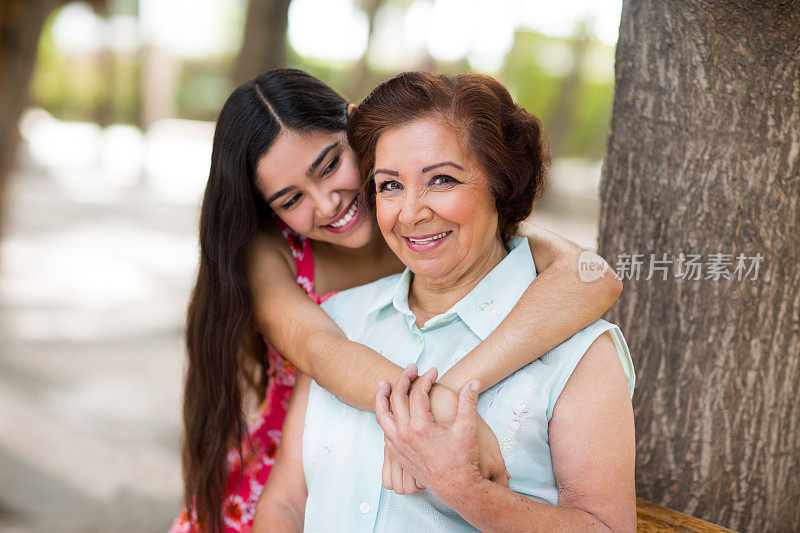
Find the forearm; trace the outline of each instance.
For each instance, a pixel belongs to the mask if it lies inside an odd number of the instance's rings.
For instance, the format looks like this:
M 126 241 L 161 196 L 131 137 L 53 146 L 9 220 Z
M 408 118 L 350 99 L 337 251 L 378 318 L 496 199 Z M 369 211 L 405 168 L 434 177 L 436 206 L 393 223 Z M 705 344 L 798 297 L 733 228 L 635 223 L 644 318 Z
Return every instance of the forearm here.
M 285 505 L 275 500 L 272 496 L 268 494 L 264 496 L 264 503 L 259 503 L 257 519 L 252 530 L 255 533 L 290 532 L 302 532 L 304 525 L 304 518 L 303 514 L 290 505 Z
M 568 253 L 564 258 L 554 261 L 534 279 L 506 318 L 482 343 L 463 358 L 441 377 L 439 382 L 453 390 L 458 390 L 471 379 L 479 379 L 482 391 L 487 389 L 517 370 L 543 355 L 597 319 L 613 305 L 619 295 L 621 283 L 612 271 L 607 271 L 605 276 L 588 283 L 581 281 L 577 272 L 577 254 L 572 262 Z
M 374 410 L 374 401 L 380 380 L 393 383 L 403 370 L 376 351 L 362 344 L 348 340 L 344 333 L 320 332 L 311 334 L 305 339 L 304 349 L 313 356 L 307 358 L 309 365 L 308 374 L 321 386 L 352 407 L 363 410 Z
M 610 528 L 595 516 L 581 509 L 557 507 L 535 501 L 498 484 L 484 479 L 470 485 L 468 489 L 451 495 L 447 494 L 442 495 L 436 494 L 446 504 L 452 508 L 477 529 L 486 532 L 510 532 L 523 531 L 527 532 L 580 531 L 610 531 Z
M 319 355 L 307 358 L 310 366 L 308 373 L 319 385 L 328 390 L 345 403 L 358 409 L 374 411 L 375 405 L 375 397 L 380 381 L 394 383 L 403 369 L 365 345 L 348 340 L 343 334 L 322 333 L 309 335 L 305 349 Z M 432 410 L 435 419 L 440 422 L 448 422 L 455 416 L 457 401 L 457 394 L 444 386 L 435 385 L 431 394 Z

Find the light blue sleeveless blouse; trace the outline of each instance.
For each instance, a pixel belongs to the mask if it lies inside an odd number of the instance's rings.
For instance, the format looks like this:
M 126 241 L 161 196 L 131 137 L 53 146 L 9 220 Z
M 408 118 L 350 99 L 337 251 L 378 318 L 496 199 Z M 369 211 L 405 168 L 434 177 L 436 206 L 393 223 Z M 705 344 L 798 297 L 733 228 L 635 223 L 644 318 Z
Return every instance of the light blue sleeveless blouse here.
M 343 532 L 474 531 L 474 528 L 427 490 L 413 496 L 401 496 L 382 488 L 383 434 L 372 413 L 350 408 L 313 381 L 310 389 L 302 446 L 303 464 L 308 490 L 305 518 L 305 531 Z M 421 373 L 435 366 L 441 375 L 488 336 L 501 323 L 536 275 L 527 239 L 512 238 L 509 254 L 465 297 L 450 310 L 428 321 L 422 329 L 417 327 L 407 299 L 412 274 L 408 271 L 339 293 L 321 305 L 352 340 L 371 347 L 401 367 L 416 362 Z M 510 477 L 510 489 L 540 502 L 555 505 L 559 502 L 549 449 L 548 426 L 556 401 L 580 359 L 597 337 L 608 330 L 612 336 L 632 395 L 635 381 L 632 361 L 625 341 L 618 327 L 599 319 L 536 361 L 524 367 L 479 396 L 478 411 L 497 436 Z

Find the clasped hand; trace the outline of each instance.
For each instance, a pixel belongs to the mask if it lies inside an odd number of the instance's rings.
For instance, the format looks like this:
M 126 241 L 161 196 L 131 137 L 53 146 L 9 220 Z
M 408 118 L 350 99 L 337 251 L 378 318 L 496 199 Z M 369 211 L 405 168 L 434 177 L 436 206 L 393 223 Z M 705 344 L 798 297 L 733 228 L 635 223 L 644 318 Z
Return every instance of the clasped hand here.
M 437 417 L 432 410 L 432 394 L 438 371 L 433 367 L 419 378 L 416 365 L 411 364 L 401 373 L 393 387 L 384 381 L 379 384 L 376 400 L 376 418 L 385 435 L 384 458 L 382 473 L 383 486 L 400 494 L 415 494 L 427 487 L 441 498 L 445 492 L 485 478 L 508 487 L 508 474 L 501 454 L 496 436 L 477 413 L 478 381 L 473 381 L 465 385 L 458 394 L 442 386 L 436 386 Z

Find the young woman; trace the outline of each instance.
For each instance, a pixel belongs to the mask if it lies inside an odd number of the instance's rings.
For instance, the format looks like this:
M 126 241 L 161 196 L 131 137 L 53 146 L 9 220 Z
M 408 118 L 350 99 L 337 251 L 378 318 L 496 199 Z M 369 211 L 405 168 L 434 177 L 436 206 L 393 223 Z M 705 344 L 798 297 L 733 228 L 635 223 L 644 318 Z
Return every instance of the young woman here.
M 174 524 L 173 531 L 244 531 L 251 529 L 255 506 L 274 460 L 296 367 L 346 403 L 361 409 L 373 409 L 379 381 L 395 382 L 403 369 L 364 345 L 353 342 L 318 305 L 333 293 L 401 272 L 404 268 L 377 231 L 375 219 L 360 196 L 361 181 L 356 159 L 345 137 L 348 115 L 355 108 L 320 80 L 295 69 L 276 69 L 235 89 L 220 112 L 214 137 L 211 167 L 200 218 L 200 267 L 188 311 L 186 338 L 189 361 L 185 385 L 183 454 L 186 509 Z M 538 275 L 503 322 L 488 338 L 439 379 L 431 392 L 433 416 L 446 420 L 455 416 L 458 389 L 474 378 L 488 388 L 593 322 L 617 300 L 622 284 L 609 268 L 606 276 L 592 283 L 582 283 L 577 274 L 579 246 L 529 225 L 521 233 L 529 239 Z M 496 478 L 503 467 L 494 436 L 480 451 L 487 475 Z M 393 477 L 412 490 L 415 482 L 408 474 Z M 248 406 L 261 405 L 248 424 Z M 420 236 L 421 247 L 439 236 Z M 398 467 L 389 462 L 383 468 L 396 471 Z

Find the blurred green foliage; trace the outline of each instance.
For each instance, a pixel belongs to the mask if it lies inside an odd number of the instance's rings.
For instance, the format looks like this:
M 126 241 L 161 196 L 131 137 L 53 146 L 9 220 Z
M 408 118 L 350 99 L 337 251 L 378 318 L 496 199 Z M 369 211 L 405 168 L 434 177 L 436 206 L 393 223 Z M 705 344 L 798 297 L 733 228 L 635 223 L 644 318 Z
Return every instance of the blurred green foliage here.
M 43 28 L 38 51 L 37 63 L 32 82 L 32 99 L 58 118 L 69 120 L 91 121 L 97 117 L 98 107 L 107 100 L 114 122 L 136 124 L 139 120 L 140 98 L 140 61 L 137 54 L 114 54 L 109 62 L 104 64 L 98 57 L 82 55 L 78 56 L 68 55 L 56 47 L 52 34 L 53 14 Z
M 507 86 L 520 105 L 539 116 L 547 133 L 553 131 L 557 120 L 562 131 L 554 148 L 555 155 L 599 159 L 603 157 L 611 113 L 613 93 L 613 48 L 590 38 L 586 49 L 607 58 L 609 71 L 606 80 L 568 71 L 562 75 L 541 65 L 541 57 L 555 43 L 568 50 L 574 49 L 575 40 L 547 36 L 531 31 L 517 31 L 513 46 L 495 76 Z M 114 54 L 112 61 L 106 63 L 93 56 L 69 56 L 57 49 L 52 38 L 52 20 L 44 27 L 33 85 L 33 100 L 59 118 L 70 120 L 97 120 L 99 107 L 106 103 L 114 122 L 139 124 L 141 115 L 141 60 L 139 54 Z M 230 75 L 236 57 L 219 56 L 209 58 L 177 61 L 176 111 L 179 117 L 200 120 L 214 120 L 233 86 Z M 307 71 L 323 80 L 354 102 L 361 101 L 374 85 L 396 73 L 367 66 L 364 80 L 354 85 L 352 74 L 358 62 L 334 62 L 302 57 L 290 48 L 287 64 Z M 451 63 L 432 62 L 437 72 L 455 73 L 470 70 L 467 61 Z M 566 94 L 571 95 L 571 102 L 559 101 Z

